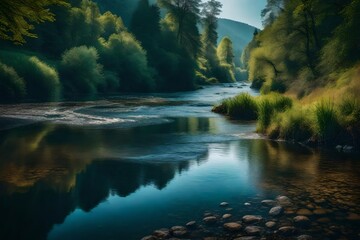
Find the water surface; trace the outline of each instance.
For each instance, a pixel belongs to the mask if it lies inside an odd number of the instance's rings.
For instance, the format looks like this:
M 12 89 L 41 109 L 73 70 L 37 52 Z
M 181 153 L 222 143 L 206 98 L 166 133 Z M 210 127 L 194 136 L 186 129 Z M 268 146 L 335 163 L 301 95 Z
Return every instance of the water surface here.
M 49 104 L 24 104 L 0 106 L 2 116 L 0 138 L 0 239 L 139 239 L 156 229 L 184 224 L 192 219 L 201 222 L 204 212 L 209 211 L 221 215 L 226 211 L 218 206 L 220 202 L 227 201 L 233 209 L 232 214 L 240 217 L 246 214 L 259 214 L 266 217 L 268 209 L 261 207 L 260 200 L 286 195 L 292 199 L 294 205 L 288 210 L 290 220 L 297 210 L 306 209 L 311 212 L 312 227 L 301 232 L 322 239 L 355 239 L 359 237 L 360 210 L 358 204 L 360 200 L 360 163 L 357 155 L 346 155 L 310 149 L 294 144 L 267 141 L 254 133 L 255 123 L 235 122 L 210 112 L 211 106 L 222 99 L 243 91 L 251 91 L 245 86 L 237 85 L 233 86 L 223 85 L 185 93 L 114 97 L 110 99 L 90 102 Z M 221 233 L 222 229 L 215 228 L 203 235 L 212 236 Z M 243 203 L 252 203 L 248 207 Z

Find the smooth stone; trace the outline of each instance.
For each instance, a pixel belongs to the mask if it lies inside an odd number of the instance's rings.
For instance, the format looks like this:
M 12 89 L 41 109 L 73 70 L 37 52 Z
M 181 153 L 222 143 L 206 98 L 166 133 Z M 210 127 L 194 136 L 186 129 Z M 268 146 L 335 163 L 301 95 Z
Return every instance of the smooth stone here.
M 196 221 L 191 221 L 187 223 L 186 226 L 190 228 L 192 228 L 196 226 Z
M 242 217 L 243 222 L 247 223 L 251 223 L 258 222 L 262 221 L 263 218 L 260 216 L 250 215 L 246 215 Z
M 297 237 L 297 240 L 312 240 L 313 238 L 311 236 L 307 235 L 301 235 Z
M 244 203 L 245 206 L 251 206 L 251 203 Z
M 297 216 L 293 218 L 294 223 L 298 225 L 305 226 L 303 225 L 308 225 L 310 223 L 310 219 L 308 217 L 304 216 L 300 216 L 302 215 L 298 216 Z
M 238 223 L 234 222 L 229 222 L 231 223 L 225 223 L 223 226 L 226 230 L 231 231 L 239 231 L 242 227 L 242 225 Z
M 267 228 L 271 228 L 270 229 L 275 227 L 276 226 L 276 222 L 272 221 L 268 221 L 270 222 L 266 222 L 265 225 Z
M 283 207 L 279 206 L 275 207 L 274 207 L 270 209 L 269 214 L 269 215 L 274 216 L 278 216 L 282 214 L 284 210 Z
M 227 208 L 224 210 L 228 211 L 232 211 L 234 209 L 232 208 Z
M 209 217 L 205 217 L 203 220 L 205 223 L 210 224 L 215 223 L 217 220 L 218 219 L 214 216 L 207 216 Z
M 360 220 L 360 215 L 355 213 L 349 213 L 348 217 L 347 215 L 347 220 L 356 221 Z
M 236 240 L 256 240 L 259 238 L 252 236 L 242 236 L 244 237 L 240 237 L 233 239 Z
M 271 207 L 276 205 L 276 201 L 272 200 L 265 200 L 261 201 L 261 204 L 265 206 Z
M 186 235 L 187 235 L 188 232 L 187 231 L 186 227 L 180 226 L 173 226 L 172 228 L 171 226 L 171 231 L 173 236 L 178 237 L 182 237 Z
M 230 214 L 225 214 L 221 217 L 224 219 L 227 219 L 232 217 L 232 215 Z
M 159 239 L 153 236 L 146 236 L 141 239 L 142 240 L 157 240 Z
M 296 212 L 298 215 L 307 215 L 305 216 L 313 215 L 313 214 L 310 210 L 306 209 L 301 209 Z
M 320 218 L 316 220 L 318 221 L 316 222 L 324 223 L 328 223 L 332 221 L 328 218 Z
M 260 235 L 262 233 L 263 229 L 261 227 L 255 226 L 248 226 L 245 228 L 245 232 L 249 235 Z
M 319 208 L 316 209 L 312 212 L 317 215 L 325 215 L 327 213 L 326 210 Z
M 289 198 L 286 196 L 278 196 L 276 199 L 281 206 L 287 206 L 291 205 L 291 201 L 290 198 Z
M 225 207 L 226 207 L 230 204 L 226 202 L 222 202 L 221 204 L 220 202 L 220 206 Z
M 209 212 L 205 212 L 204 214 L 204 218 L 205 217 L 213 216 L 213 214 Z
M 154 236 L 158 238 L 165 238 L 169 237 L 170 233 L 170 230 L 165 228 L 161 228 L 163 229 L 155 230 L 153 233 Z
M 286 236 L 290 236 L 294 234 L 295 234 L 296 230 L 296 228 L 292 226 L 283 226 L 285 227 L 280 227 L 278 230 L 278 232 L 282 235 Z

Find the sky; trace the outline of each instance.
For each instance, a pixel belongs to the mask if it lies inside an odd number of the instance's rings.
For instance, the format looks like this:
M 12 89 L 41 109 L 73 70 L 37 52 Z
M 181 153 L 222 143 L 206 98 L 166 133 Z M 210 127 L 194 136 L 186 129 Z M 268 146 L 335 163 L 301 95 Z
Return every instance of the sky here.
M 219 18 L 225 18 L 234 20 L 246 23 L 255 27 L 262 28 L 261 19 L 260 15 L 261 11 L 266 5 L 266 0 L 219 0 L 223 5 L 222 12 Z

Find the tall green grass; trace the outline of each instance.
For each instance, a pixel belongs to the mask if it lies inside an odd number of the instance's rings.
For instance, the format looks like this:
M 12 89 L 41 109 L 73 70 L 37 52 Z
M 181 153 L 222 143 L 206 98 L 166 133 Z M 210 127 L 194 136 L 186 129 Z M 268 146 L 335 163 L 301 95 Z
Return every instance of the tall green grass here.
M 338 114 L 334 103 L 328 100 L 323 100 L 316 104 L 315 105 L 315 111 L 314 109 L 315 117 L 315 121 L 317 133 L 320 138 L 320 141 L 322 141 L 326 144 L 335 139 L 336 139 L 340 132 L 340 124 Z

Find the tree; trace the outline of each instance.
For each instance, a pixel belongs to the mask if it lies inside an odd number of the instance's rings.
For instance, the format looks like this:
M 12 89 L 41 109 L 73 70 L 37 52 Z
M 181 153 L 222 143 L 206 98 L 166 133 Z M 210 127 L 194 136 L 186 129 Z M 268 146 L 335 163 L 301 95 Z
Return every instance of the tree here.
M 196 59 L 201 44 L 200 41 L 200 36 L 197 25 L 200 19 L 200 12 L 201 0 L 158 0 L 159 6 L 164 8 L 167 10 L 167 14 L 166 18 L 168 22 L 172 27 L 173 31 L 176 33 L 176 37 L 181 46 L 183 46 L 194 59 Z
M 68 6 L 67 0 L 39 0 L 35 1 L 31 0 L 0 0 L 0 38 L 2 39 L 9 40 L 17 44 L 22 44 L 26 42 L 24 37 L 36 37 L 36 34 L 31 32 L 34 28 L 34 23 L 38 24 L 47 21 L 54 21 L 55 17 L 48 7 L 55 5 Z
M 224 37 L 221 41 L 217 49 L 217 54 L 220 60 L 220 62 L 225 64 L 234 65 L 234 57 L 233 44 L 230 38 L 228 37 Z
M 219 60 L 216 53 L 216 48 L 218 36 L 217 30 L 218 24 L 218 16 L 221 12 L 222 5 L 219 1 L 211 0 L 203 4 L 203 8 L 201 13 L 203 18 L 202 20 L 203 26 L 203 31 L 201 41 L 202 39 L 202 52 L 201 57 L 203 58 L 204 66 L 207 72 L 206 74 L 208 78 L 214 77 L 218 79 L 221 78 L 221 71 L 219 70 L 220 66 Z

